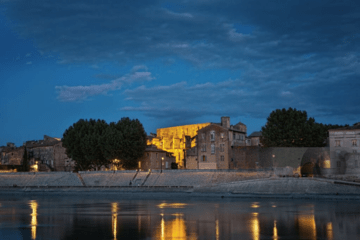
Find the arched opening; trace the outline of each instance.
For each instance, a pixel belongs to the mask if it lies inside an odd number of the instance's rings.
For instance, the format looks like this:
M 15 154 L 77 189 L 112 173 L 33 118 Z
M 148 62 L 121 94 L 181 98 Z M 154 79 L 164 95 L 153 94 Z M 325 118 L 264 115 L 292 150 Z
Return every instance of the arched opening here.
M 319 175 L 320 175 L 320 168 L 318 164 L 311 162 L 306 162 L 301 168 L 301 176 L 304 177 L 313 177 Z

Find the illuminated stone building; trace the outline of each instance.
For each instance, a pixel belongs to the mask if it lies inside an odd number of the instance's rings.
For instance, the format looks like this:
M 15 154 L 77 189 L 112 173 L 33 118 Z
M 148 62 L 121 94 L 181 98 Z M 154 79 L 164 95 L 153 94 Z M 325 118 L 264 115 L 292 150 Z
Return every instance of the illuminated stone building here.
M 147 171 L 147 170 L 152 169 L 171 169 L 171 164 L 176 162 L 175 157 L 172 156 L 172 153 L 167 152 L 157 148 L 156 146 L 152 145 L 148 145 L 142 158 L 139 159 L 139 169 Z
M 331 173 L 336 174 L 359 174 L 360 172 L 360 123 L 357 123 L 352 126 L 336 129 L 330 129 L 329 132 L 330 159 L 330 163 L 327 165 L 332 170 Z
M 62 141 L 58 138 L 54 138 L 44 135 L 44 139 L 35 141 L 36 140 L 24 142 L 23 146 L 17 147 L 12 143 L 8 143 L 6 147 L 0 147 L 0 151 L 1 165 L 22 165 L 25 146 L 28 154 L 28 164 L 33 167 L 31 170 L 38 171 L 72 171 L 74 168 L 74 161 L 66 156 L 66 149 L 62 145 Z
M 159 149 L 172 153 L 175 158 L 179 168 L 185 168 L 185 150 L 196 146 L 196 137 L 198 133 L 198 130 L 210 125 L 210 123 L 202 123 L 200 124 L 196 124 L 179 126 L 164 128 L 157 129 L 156 137 L 151 135 L 148 141 L 148 145 L 155 145 Z
M 235 125 L 230 125 L 230 117 L 221 117 L 221 123 L 212 123 L 198 131 L 197 140 L 197 144 L 186 151 L 187 155 L 186 162 L 188 169 L 229 169 L 230 167 L 232 148 L 235 146 L 246 146 L 246 132 L 247 130 L 246 125 L 240 122 Z

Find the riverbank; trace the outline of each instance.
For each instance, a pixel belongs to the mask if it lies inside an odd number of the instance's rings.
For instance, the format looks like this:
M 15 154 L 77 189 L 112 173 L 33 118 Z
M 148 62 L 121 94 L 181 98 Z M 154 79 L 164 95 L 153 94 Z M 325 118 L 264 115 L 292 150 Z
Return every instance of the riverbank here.
M 19 195 L 70 196 L 74 195 L 93 196 L 102 196 L 100 197 L 112 196 L 121 198 L 144 199 L 152 198 L 159 199 L 199 198 L 262 198 L 285 199 L 308 199 L 331 200 L 360 200 L 360 183 L 317 178 L 283 178 L 271 177 L 269 178 L 264 178 L 236 181 L 234 182 L 192 186 L 26 186 L 22 187 L 18 186 L 0 186 L 0 195 Z

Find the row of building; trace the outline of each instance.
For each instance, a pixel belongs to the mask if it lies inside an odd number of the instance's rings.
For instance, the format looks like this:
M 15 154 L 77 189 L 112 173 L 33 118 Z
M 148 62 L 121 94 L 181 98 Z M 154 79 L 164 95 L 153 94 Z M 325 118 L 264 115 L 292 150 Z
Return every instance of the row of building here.
M 360 173 L 360 151 L 359 147 L 360 135 L 360 124 L 345 128 L 329 130 L 329 146 L 322 148 L 262 148 L 260 140 L 262 132 L 255 132 L 247 136 L 247 126 L 240 122 L 231 126 L 229 117 L 221 117 L 220 123 L 204 123 L 179 126 L 157 129 L 156 135 L 152 133 L 148 136 L 147 147 L 143 156 L 139 159 L 138 168 L 142 170 L 179 168 L 184 169 L 259 169 L 290 168 L 294 171 L 302 171 L 315 172 L 319 174 L 355 174 Z M 25 147 L 28 153 L 29 162 L 34 171 L 73 171 L 75 163 L 67 156 L 59 138 L 53 138 L 45 135 L 43 140 L 25 142 L 20 148 L 11 143 L 0 148 L 1 169 L 9 169 L 9 166 L 21 166 Z

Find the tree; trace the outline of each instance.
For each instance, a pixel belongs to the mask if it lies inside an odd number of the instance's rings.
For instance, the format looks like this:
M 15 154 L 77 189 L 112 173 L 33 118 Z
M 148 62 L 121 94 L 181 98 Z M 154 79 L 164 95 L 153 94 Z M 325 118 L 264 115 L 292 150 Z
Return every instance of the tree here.
M 109 163 L 102 153 L 103 149 L 102 142 L 100 141 L 101 137 L 105 132 L 108 127 L 107 123 L 103 120 L 97 120 L 97 121 L 93 119 L 87 120 L 80 119 L 79 121 L 75 123 L 67 129 L 65 131 L 63 135 L 62 142 L 63 146 L 66 148 L 66 152 L 67 156 L 75 161 L 75 170 L 86 170 L 100 167 L 103 165 L 108 165 Z
M 127 116 L 116 123 L 114 122 L 110 123 L 108 128 L 102 139 L 103 144 L 104 148 L 104 154 L 106 158 L 110 161 L 116 159 L 120 161 L 114 163 L 117 167 L 121 167 L 127 169 L 132 169 L 136 168 L 138 163 L 137 160 L 142 157 L 145 151 L 146 145 L 146 133 L 142 125 L 138 119 L 131 120 Z
M 308 118 L 306 111 L 301 111 L 290 108 L 287 111 L 284 107 L 282 110 L 278 109 L 270 113 L 266 125 L 262 129 L 262 144 L 266 147 L 322 147 L 326 145 L 326 139 L 328 136 L 328 130 L 334 128 L 343 127 L 339 125 L 324 125 L 320 123 L 316 123 L 314 118 Z
M 146 146 L 146 134 L 142 125 L 137 119 L 131 120 L 128 118 L 122 118 L 119 122 L 107 124 L 104 120 L 85 120 L 81 119 L 65 130 L 62 140 L 62 144 L 66 149 L 67 156 L 75 161 L 75 170 L 86 170 L 95 168 L 97 169 L 103 166 L 109 167 L 107 166 L 113 163 L 120 167 L 127 169 L 132 169 L 137 167 L 137 161 L 144 153 Z M 119 162 L 114 162 L 115 158 L 119 160 Z
M 28 158 L 27 150 L 25 146 L 24 149 L 25 147 L 23 156 L 22 169 L 24 171 L 29 171 Z

